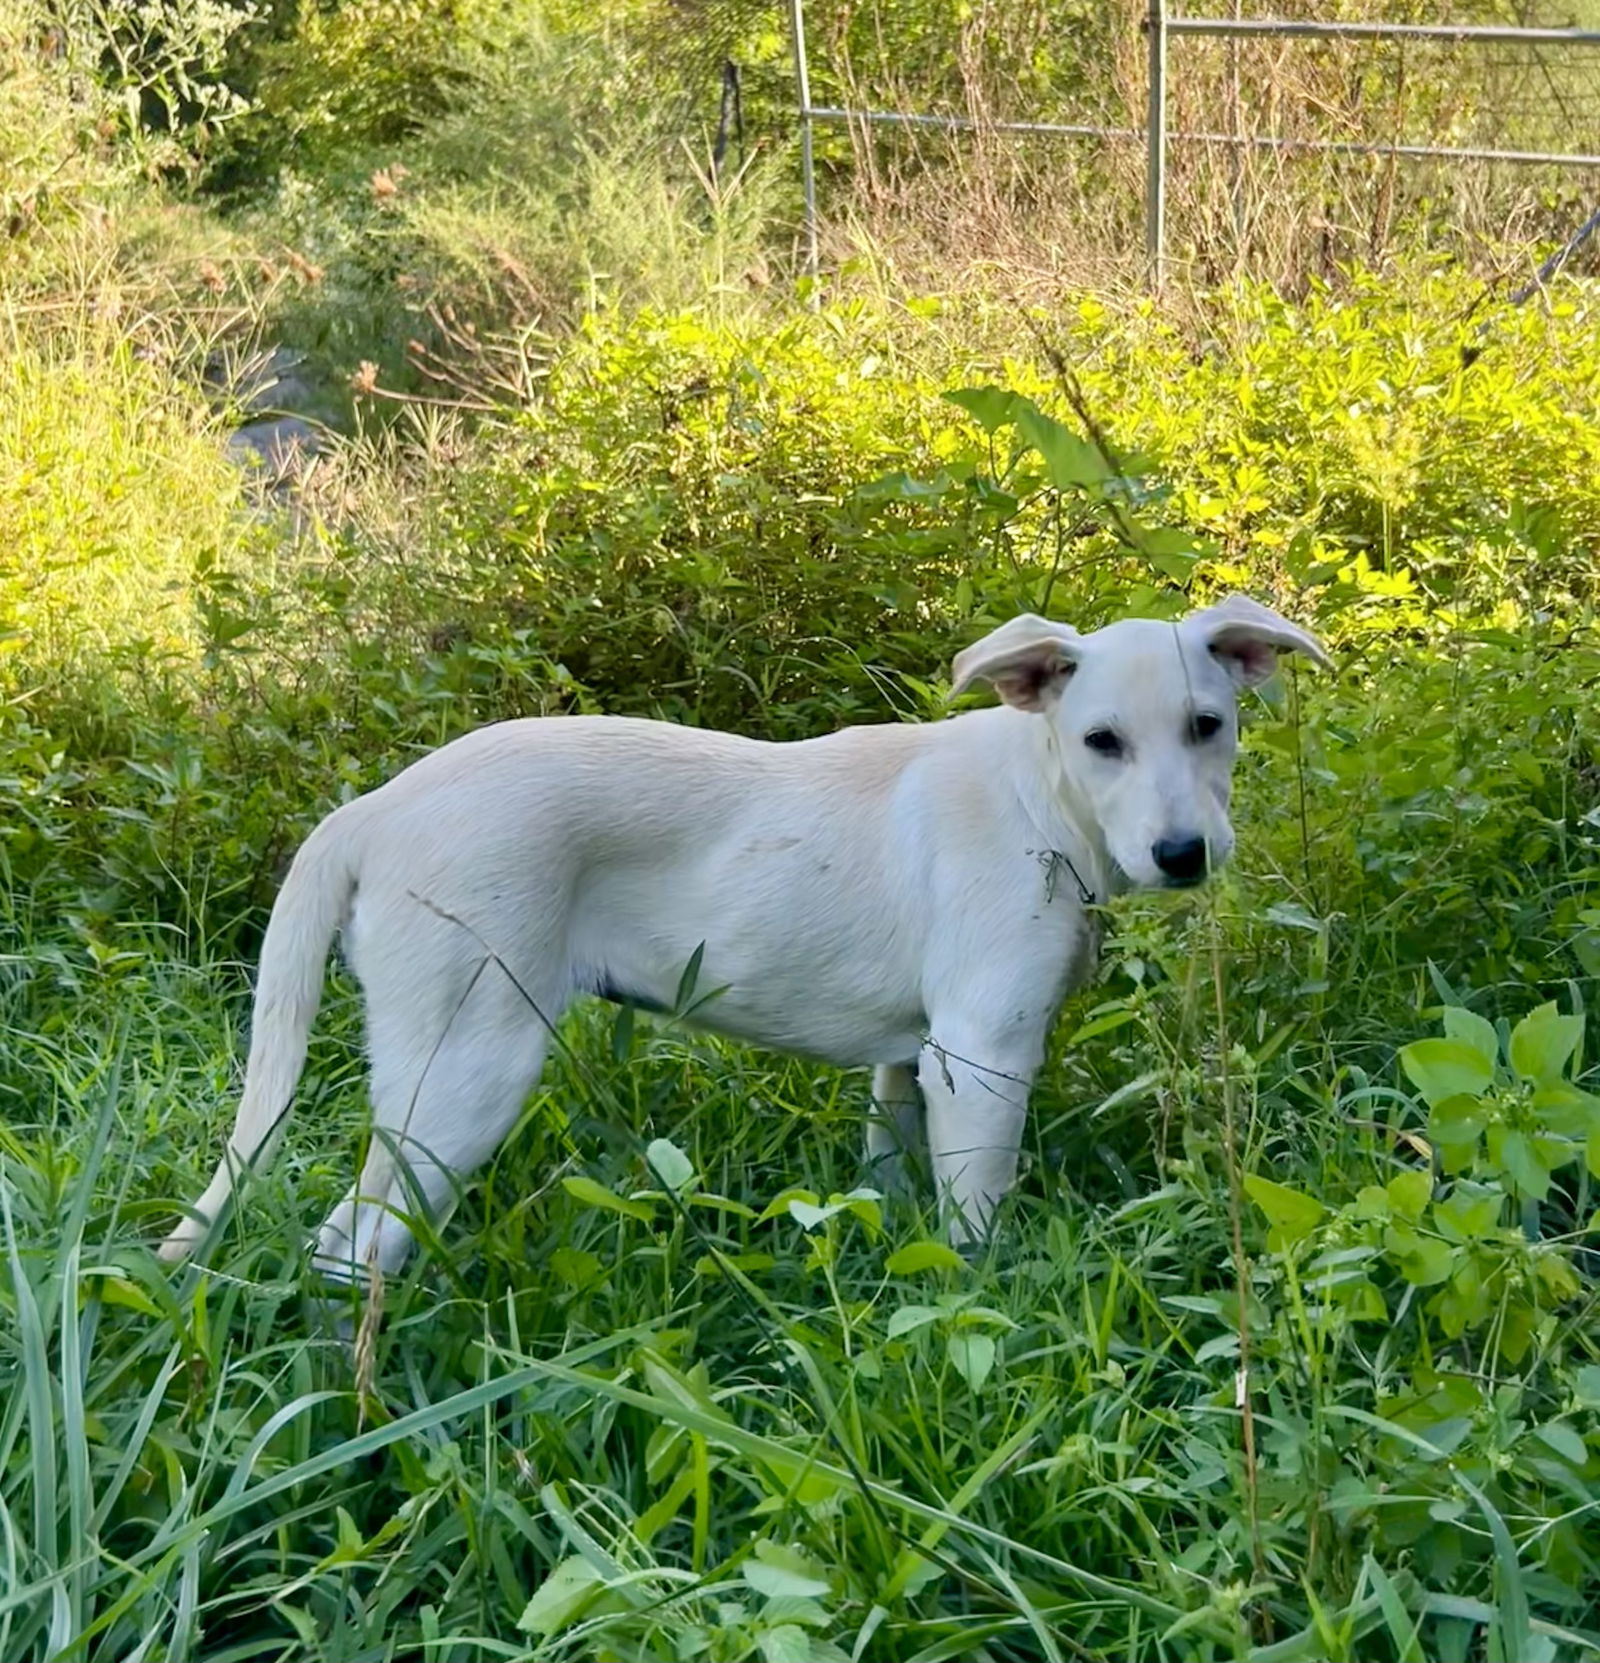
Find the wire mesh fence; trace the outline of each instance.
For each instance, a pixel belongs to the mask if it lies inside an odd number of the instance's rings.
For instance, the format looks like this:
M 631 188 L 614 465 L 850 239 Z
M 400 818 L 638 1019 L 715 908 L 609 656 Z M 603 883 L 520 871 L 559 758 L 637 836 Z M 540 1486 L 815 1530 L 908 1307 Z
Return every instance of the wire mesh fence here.
M 1164 0 L 1077 0 L 1066 7 L 977 1 L 935 11 L 926 0 L 787 0 L 792 107 L 799 115 L 806 260 L 815 265 L 841 222 L 920 223 L 972 248 L 995 242 L 1069 254 L 1081 268 L 1181 267 L 1208 281 L 1240 269 L 1285 278 L 1354 258 L 1376 259 L 1408 243 L 1499 252 L 1566 235 L 1587 213 L 1600 176 L 1600 19 L 1506 9 L 1496 0 L 1441 6 L 1426 18 L 1398 15 L 1394 0 L 1345 5 L 1337 22 L 1289 2 L 1276 17 L 1247 16 L 1235 0 L 1229 16 L 1168 15 Z

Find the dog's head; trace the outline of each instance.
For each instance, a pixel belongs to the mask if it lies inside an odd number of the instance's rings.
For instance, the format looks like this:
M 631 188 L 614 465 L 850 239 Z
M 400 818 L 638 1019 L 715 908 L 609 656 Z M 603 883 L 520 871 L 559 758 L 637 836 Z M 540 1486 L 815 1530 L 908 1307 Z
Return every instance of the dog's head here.
M 1064 777 L 1097 825 L 1111 857 L 1129 881 L 1139 887 L 1182 887 L 1197 883 L 1226 860 L 1235 843 L 1228 812 L 1237 742 L 1237 692 L 1269 678 L 1282 651 L 1300 651 L 1324 666 L 1329 659 L 1313 635 L 1248 598 L 1236 595 L 1176 623 L 1125 619 L 1087 635 L 1030 614 L 1015 618 L 958 655 L 954 664 L 954 692 L 982 679 L 991 683 L 1006 703 L 1053 723 Z

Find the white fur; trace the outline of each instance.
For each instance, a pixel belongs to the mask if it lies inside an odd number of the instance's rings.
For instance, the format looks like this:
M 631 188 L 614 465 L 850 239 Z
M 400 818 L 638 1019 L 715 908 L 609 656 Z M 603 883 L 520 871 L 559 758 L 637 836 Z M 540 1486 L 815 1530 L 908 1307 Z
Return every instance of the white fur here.
M 340 926 L 366 1001 L 376 1135 L 359 1182 L 323 1225 L 317 1261 L 335 1275 L 370 1262 L 392 1271 L 407 1255 L 410 1193 L 395 1152 L 431 1209 L 498 1148 L 537 1082 L 554 1024 L 576 996 L 602 991 L 671 1006 L 687 963 L 704 943 L 698 990 L 722 989 L 695 1018 L 725 1035 L 846 1065 L 872 1064 L 882 1117 L 869 1134 L 869 1154 L 889 1160 L 925 1126 L 932 1170 L 959 1236 L 982 1229 L 1014 1178 L 1029 1089 L 1060 1001 L 1092 968 L 1096 933 L 1086 906 L 1122 886 L 1166 883 L 1155 852 L 1203 839 L 1214 867 L 1233 847 L 1227 809 L 1236 742 L 1235 689 L 1269 674 L 1281 649 L 1324 656 L 1312 637 L 1239 596 L 1175 625 L 1130 619 L 1085 636 L 1035 617 L 1013 619 L 957 658 L 956 685 L 989 679 L 1008 703 L 932 724 L 867 726 L 786 745 L 620 717 L 509 721 L 463 736 L 322 821 L 298 852 L 264 938 L 245 1087 L 228 1149 L 210 1186 L 161 1248 L 169 1260 L 192 1251 L 232 1192 L 237 1171 L 268 1161 L 292 1102 L 333 936 Z M 1090 750 L 1084 736 L 1106 730 L 1123 744 L 1118 757 Z M 1196 712 L 1222 718 L 1214 738 L 1196 737 Z

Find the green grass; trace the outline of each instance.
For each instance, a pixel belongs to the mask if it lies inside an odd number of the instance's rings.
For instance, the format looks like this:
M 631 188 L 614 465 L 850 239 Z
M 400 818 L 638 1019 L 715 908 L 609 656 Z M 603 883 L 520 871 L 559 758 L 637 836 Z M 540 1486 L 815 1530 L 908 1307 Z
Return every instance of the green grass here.
M 8 1591 L 0 1599 L 8 1656 L 407 1656 L 437 1644 L 450 1656 L 876 1656 L 1352 1658 L 1469 1655 L 1503 1629 L 1501 1656 L 1582 1656 L 1592 1502 L 1567 1438 L 1538 1446 L 1511 1424 L 1503 1461 L 1376 1414 L 1407 1372 L 1406 1340 L 1315 1307 L 1244 1215 L 1245 1262 L 1234 1253 L 1232 1176 L 1259 1169 L 1327 1195 L 1414 1166 L 1382 1131 L 1393 1110 L 1365 1109 L 1307 1060 L 1288 1078 L 1260 1062 L 1238 1011 L 1218 1031 L 1206 941 L 1230 926 L 1226 897 L 1185 925 L 1158 908 L 1141 951 L 1176 953 L 1192 984 L 1140 1032 L 1154 1073 L 1135 1119 L 1096 1082 L 1093 1040 L 1071 1048 L 1042 1088 L 1024 1184 L 992 1252 L 968 1267 L 953 1259 L 916 1205 L 855 1198 L 808 1230 L 778 1201 L 795 1186 L 824 1202 L 856 1190 L 865 1082 L 653 1029 L 627 1037 L 599 1014 L 574 1022 L 524 1125 L 408 1273 L 386 1285 L 353 1362 L 305 1265 L 311 1227 L 347 1181 L 360 1141 L 360 1070 L 349 990 L 335 996 L 314 1051 L 289 1157 L 271 1180 L 252 1184 L 205 1265 L 167 1276 L 147 1246 L 206 1170 L 227 1117 L 239 967 L 176 963 L 157 953 L 45 1031 L 8 1025 L 3 1197 L 8 1393 L 0 1433 Z M 1559 1406 L 1556 1380 L 1594 1383 L 1592 1323 L 1568 1310 L 1561 1329 L 1501 1380 L 1484 1412 Z M 1427 1575 L 1425 1545 L 1383 1517 L 1433 1507 L 1460 1532 L 1450 1576 Z M 1253 1467 L 1245 1457 L 1236 1385 L 1241 1327 L 1249 1345 Z M 1150 1148 L 1150 1109 L 1160 1103 L 1172 1146 L 1163 1160 Z

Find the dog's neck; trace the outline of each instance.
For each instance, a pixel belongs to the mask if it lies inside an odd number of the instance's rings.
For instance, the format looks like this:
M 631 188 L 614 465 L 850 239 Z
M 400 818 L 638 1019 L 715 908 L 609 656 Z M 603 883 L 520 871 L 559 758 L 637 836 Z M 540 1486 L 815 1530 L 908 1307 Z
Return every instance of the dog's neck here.
M 1063 759 L 1056 723 L 1047 718 L 1034 723 L 1041 774 L 1045 787 L 1044 815 L 1048 823 L 1040 828 L 1050 833 L 1052 850 L 1064 860 L 1086 894 L 1079 897 L 1089 903 L 1102 904 L 1128 886 L 1110 855 L 1105 840 L 1084 793 L 1072 779 Z

